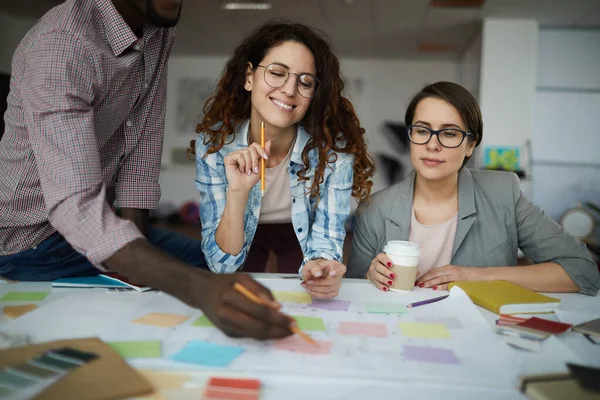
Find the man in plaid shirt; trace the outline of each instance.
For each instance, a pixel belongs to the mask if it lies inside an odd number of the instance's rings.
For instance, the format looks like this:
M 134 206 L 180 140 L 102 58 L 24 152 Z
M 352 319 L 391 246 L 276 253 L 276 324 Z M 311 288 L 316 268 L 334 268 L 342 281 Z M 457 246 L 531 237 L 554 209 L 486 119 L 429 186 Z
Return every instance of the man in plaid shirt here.
M 5 119 L 6 129 L 0 145 L 0 275 L 15 280 L 52 280 L 63 277 L 94 275 L 106 269 L 120 273 L 137 282 L 160 289 L 205 312 L 209 318 L 227 334 L 265 339 L 290 335 L 292 321 L 280 313 L 269 291 L 246 275 L 215 275 L 198 267 L 207 267 L 199 242 L 171 233 L 155 230 L 148 226 L 148 210 L 155 208 L 160 197 L 159 178 L 166 103 L 167 62 L 175 37 L 175 26 L 179 19 L 182 0 L 68 0 L 47 13 L 23 39 L 13 57 L 11 87 Z M 238 280 L 271 305 L 260 305 L 250 302 L 232 287 Z M 111 206 L 115 201 L 122 208 L 122 218 L 117 217 Z

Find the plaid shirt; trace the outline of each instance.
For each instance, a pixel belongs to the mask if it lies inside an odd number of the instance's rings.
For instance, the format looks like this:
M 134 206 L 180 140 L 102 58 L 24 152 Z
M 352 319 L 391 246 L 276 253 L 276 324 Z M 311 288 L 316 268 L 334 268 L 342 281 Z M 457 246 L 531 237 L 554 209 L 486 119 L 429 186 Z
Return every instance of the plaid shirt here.
M 325 170 L 323 183 L 319 186 L 321 198 L 315 210 L 315 200 L 309 197 L 308 190 L 313 183 L 315 169 L 318 164 L 318 154 L 314 148 L 309 154 L 310 171 L 306 174 L 310 179 L 306 181 L 299 181 L 296 174 L 304 165 L 302 161 L 301 154 L 310 136 L 300 125 L 288 168 L 292 201 L 292 223 L 304 255 L 304 259 L 299 271 L 306 262 L 315 259 L 342 260 L 344 239 L 346 234 L 345 223 L 351 209 L 350 203 L 353 180 L 354 155 L 339 152 L 337 161 Z M 208 265 L 212 271 L 220 273 L 233 272 L 240 268 L 247 256 L 257 228 L 261 205 L 260 182 L 251 189 L 244 217 L 245 239 L 243 247 L 239 254 L 233 255 L 223 252 L 216 242 L 215 234 L 225 208 L 227 184 L 224 162 L 224 157 L 233 152 L 248 146 L 248 120 L 238 126 L 233 142 L 226 145 L 218 152 L 203 158 L 209 146 L 203 143 L 204 136 L 200 133 L 196 142 L 196 165 L 197 171 L 196 186 L 200 193 L 200 215 L 202 226 L 202 246 Z
M 14 254 L 36 246 L 58 230 L 72 246 L 97 266 L 128 243 L 143 236 L 134 223 L 118 218 L 110 207 L 115 199 L 122 208 L 154 209 L 161 195 L 158 180 L 163 142 L 166 96 L 167 60 L 173 44 L 175 33 L 173 29 L 159 29 L 146 22 L 143 28 L 143 38 L 138 39 L 114 7 L 111 0 L 68 0 L 47 13 L 25 37 L 17 49 L 13 58 L 11 86 L 5 118 L 6 130 L 0 145 L 0 255 Z

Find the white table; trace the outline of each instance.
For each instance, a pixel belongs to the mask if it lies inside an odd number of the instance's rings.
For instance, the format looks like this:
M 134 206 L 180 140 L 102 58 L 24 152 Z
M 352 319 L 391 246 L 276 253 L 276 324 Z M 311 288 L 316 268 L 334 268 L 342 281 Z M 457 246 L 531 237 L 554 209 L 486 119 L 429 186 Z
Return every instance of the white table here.
M 483 398 L 490 399 L 523 398 L 516 388 L 494 387 L 473 385 L 468 387 L 446 383 L 436 383 L 434 379 L 403 379 L 399 376 L 397 381 L 353 378 L 312 376 L 308 382 L 306 377 L 286 374 L 271 374 L 259 377 L 268 388 L 263 394 L 263 399 L 275 399 L 279 398 L 298 399 L 310 398 L 321 399 L 357 399 L 369 397 L 395 397 L 401 392 L 403 398 L 438 398 L 442 392 L 445 398 Z M 591 319 L 600 317 L 600 297 L 590 297 L 577 294 L 551 294 L 562 299 L 558 317 L 564 316 L 565 322 L 579 322 L 583 319 Z M 600 345 L 593 345 L 580 334 L 570 332 L 553 339 L 564 346 L 575 354 L 583 364 L 600 367 Z M 72 289 L 52 288 L 49 282 L 30 283 L 21 283 L 0 286 L 0 297 L 8 291 L 52 291 L 46 299 L 38 304 L 41 308 L 61 298 L 87 289 Z M 523 353 L 523 368 L 530 372 L 554 372 L 548 368 L 556 354 L 546 354 L 543 350 L 540 354 L 528 353 L 506 347 L 508 351 Z M 214 370 L 185 369 L 184 373 L 191 376 L 191 381 L 201 388 L 208 377 L 215 374 Z M 344 286 L 364 287 L 365 292 L 371 290 L 371 283 L 365 280 L 345 279 Z M 444 294 L 430 291 L 416 290 L 410 294 L 412 301 Z M 479 308 L 479 312 L 492 328 L 498 316 L 484 309 Z M 259 279 L 293 279 L 292 275 L 254 274 Z M 219 369 L 218 376 L 239 375 L 239 372 L 230 372 Z M 3 314 L 0 318 L 0 332 L 9 319 Z M 376 293 L 379 299 L 397 295 L 395 293 Z M 540 317 L 556 319 L 554 315 L 540 315 Z M 132 363 L 137 367 L 143 367 L 143 364 Z M 31 326 L 31 330 L 43 328 Z M 175 399 L 184 396 L 175 395 Z M 146 296 L 144 292 L 138 296 Z M 21 303 L 10 303 L 16 305 Z

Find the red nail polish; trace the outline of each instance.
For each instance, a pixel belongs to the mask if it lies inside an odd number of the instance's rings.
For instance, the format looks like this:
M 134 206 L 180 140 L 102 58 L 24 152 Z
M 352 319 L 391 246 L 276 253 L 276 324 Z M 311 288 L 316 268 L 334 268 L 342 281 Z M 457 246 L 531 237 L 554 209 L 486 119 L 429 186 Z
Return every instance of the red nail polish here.
M 420 288 L 423 288 L 424 286 L 423 282 L 422 284 L 419 285 Z
M 388 290 L 388 288 L 384 286 L 383 289 L 383 291 L 387 292 Z
M 394 279 L 395 278 L 395 274 L 390 274 L 390 278 Z
M 437 286 L 433 286 L 433 290 L 437 290 Z
M 392 267 L 392 263 L 390 262 L 388 262 L 387 265 L 388 267 Z
M 393 285 L 393 281 L 388 281 L 389 286 L 390 285 Z

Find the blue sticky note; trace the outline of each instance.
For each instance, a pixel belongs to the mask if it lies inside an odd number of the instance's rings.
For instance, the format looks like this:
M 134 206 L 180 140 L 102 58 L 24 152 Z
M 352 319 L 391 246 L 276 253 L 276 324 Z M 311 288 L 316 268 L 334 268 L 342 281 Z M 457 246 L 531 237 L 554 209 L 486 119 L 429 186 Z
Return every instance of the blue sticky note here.
M 117 287 L 123 287 L 127 288 L 129 286 L 121 282 L 118 282 L 100 275 L 95 276 L 66 278 L 57 279 L 53 281 L 52 284 L 53 287 L 83 287 L 87 288 L 92 287 L 99 287 L 101 288 L 106 287 L 110 288 Z
M 206 366 L 215 367 L 226 367 L 235 359 L 243 353 L 245 349 L 241 347 L 219 345 L 201 341 L 190 341 L 182 350 L 170 357 L 171 360 Z

